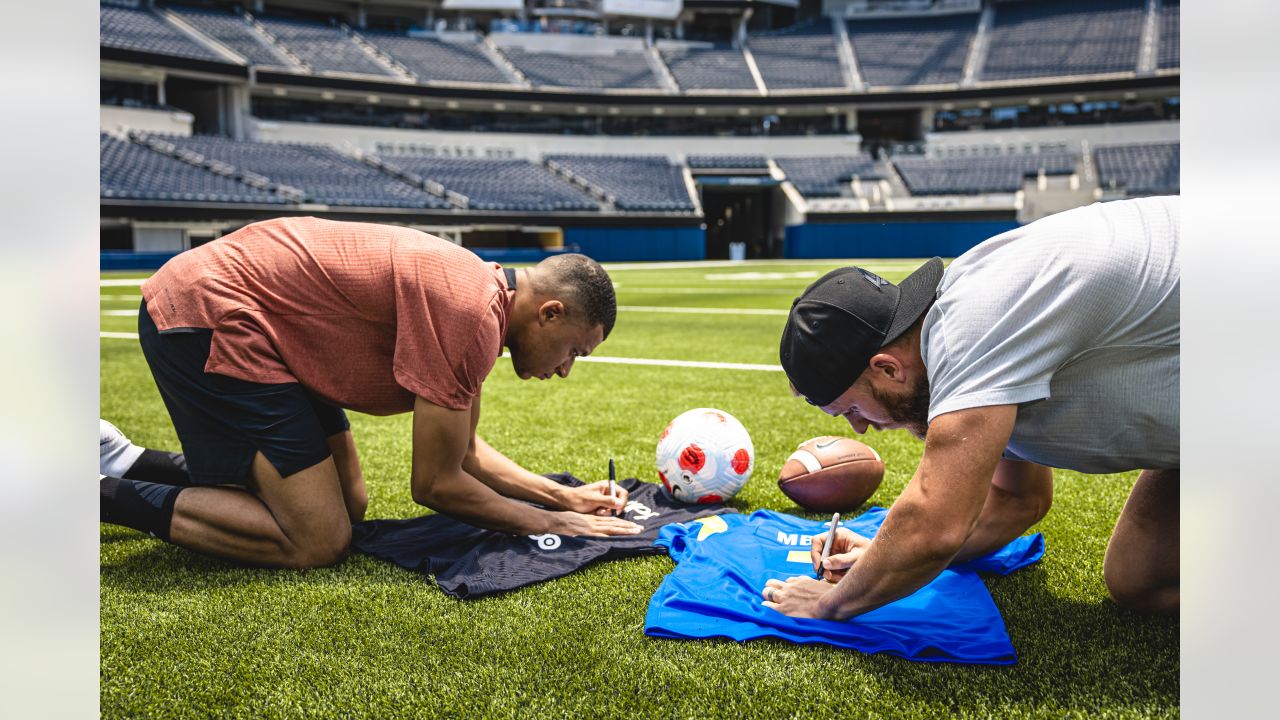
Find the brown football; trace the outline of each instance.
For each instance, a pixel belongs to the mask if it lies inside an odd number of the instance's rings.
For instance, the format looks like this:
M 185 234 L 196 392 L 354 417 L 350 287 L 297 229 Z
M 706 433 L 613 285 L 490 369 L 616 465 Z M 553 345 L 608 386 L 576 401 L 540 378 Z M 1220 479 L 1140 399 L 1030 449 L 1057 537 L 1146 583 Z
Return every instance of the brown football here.
M 823 436 L 804 441 L 783 465 L 778 483 L 783 493 L 800 506 L 811 511 L 832 512 L 845 512 L 858 508 L 876 491 L 884 476 L 884 463 L 874 449 L 856 440 L 834 436 Z

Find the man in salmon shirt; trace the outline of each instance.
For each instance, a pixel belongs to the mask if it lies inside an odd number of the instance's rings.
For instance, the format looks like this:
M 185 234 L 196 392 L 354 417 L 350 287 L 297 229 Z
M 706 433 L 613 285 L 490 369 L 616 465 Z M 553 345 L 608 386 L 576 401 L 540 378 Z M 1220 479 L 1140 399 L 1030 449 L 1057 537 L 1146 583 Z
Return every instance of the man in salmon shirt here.
M 184 449 L 191 487 L 108 477 L 101 478 L 101 520 L 131 527 L 197 552 L 255 565 L 314 568 L 338 562 L 349 544 L 352 522 L 363 518 L 367 496 L 355 444 L 343 408 L 380 416 L 413 411 L 411 488 L 414 501 L 481 527 L 518 534 L 609 535 L 638 533 L 641 527 L 612 515 L 626 503 L 625 491 L 610 495 L 607 481 L 570 489 L 522 468 L 476 436 L 482 385 L 505 345 L 520 379 L 567 377 L 576 358 L 591 353 L 613 328 L 617 305 L 609 276 L 595 261 L 577 254 L 558 255 L 525 270 L 504 269 L 442 239 L 404 227 L 285 217 L 257 223 L 173 258 L 142 285 L 139 342 Z

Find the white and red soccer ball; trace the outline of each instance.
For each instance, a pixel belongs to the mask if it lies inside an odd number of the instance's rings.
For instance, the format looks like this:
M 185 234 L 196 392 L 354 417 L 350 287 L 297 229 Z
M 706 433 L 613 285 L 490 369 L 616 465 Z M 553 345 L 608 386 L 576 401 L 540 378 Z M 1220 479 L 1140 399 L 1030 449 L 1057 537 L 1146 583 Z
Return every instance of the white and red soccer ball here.
M 704 504 L 726 501 L 735 495 L 749 479 L 754 467 L 754 450 L 749 434 L 738 420 L 724 411 L 708 408 L 697 408 L 683 413 L 670 422 L 660 435 L 656 451 L 657 470 L 667 495 L 680 502 Z

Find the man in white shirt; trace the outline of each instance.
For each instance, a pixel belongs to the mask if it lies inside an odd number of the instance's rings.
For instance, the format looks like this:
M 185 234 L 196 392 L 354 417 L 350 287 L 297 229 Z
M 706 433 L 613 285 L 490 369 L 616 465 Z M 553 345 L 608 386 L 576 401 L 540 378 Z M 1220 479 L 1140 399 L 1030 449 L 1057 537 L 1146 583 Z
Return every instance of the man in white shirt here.
M 897 286 L 861 268 L 841 268 L 816 281 L 794 302 L 781 342 L 780 359 L 796 392 L 831 416 L 844 416 L 855 430 L 905 428 L 926 441 L 921 463 L 872 542 L 841 530 L 822 569 L 828 583 L 807 578 L 771 582 L 762 590 L 766 605 L 792 616 L 844 619 L 910 595 L 954 561 L 971 559 L 1005 545 L 1043 517 L 1052 503 L 1052 467 L 1099 474 L 1142 469 L 1115 529 L 1104 559 L 1104 578 L 1112 598 L 1121 605 L 1148 612 L 1176 612 L 1179 604 L 1178 525 L 1179 439 L 1179 198 L 1158 197 L 1098 204 L 1061 213 L 989 239 L 956 259 L 944 272 L 940 259 L 932 259 Z M 817 538 L 813 550 L 816 568 L 823 538 Z

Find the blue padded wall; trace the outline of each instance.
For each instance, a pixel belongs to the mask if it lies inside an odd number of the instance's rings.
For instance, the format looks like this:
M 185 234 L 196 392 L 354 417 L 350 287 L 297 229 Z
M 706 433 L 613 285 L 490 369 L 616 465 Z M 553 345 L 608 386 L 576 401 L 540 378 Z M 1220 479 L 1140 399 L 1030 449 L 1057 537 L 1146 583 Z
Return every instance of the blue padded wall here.
M 166 262 L 178 253 L 169 251 L 164 252 L 134 251 L 100 251 L 100 270 L 154 270 L 159 268 Z
M 578 251 L 600 261 L 699 260 L 705 259 L 705 231 L 699 227 L 688 227 L 646 228 L 612 228 L 570 227 L 564 229 L 564 243 L 566 247 L 577 246 Z
M 783 256 L 790 259 L 827 258 L 880 258 L 955 257 L 991 237 L 1017 227 L 1017 221 L 961 221 L 870 223 L 809 224 L 786 227 Z

